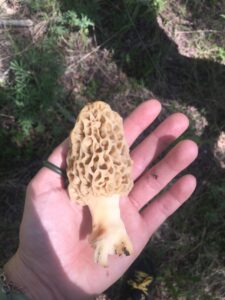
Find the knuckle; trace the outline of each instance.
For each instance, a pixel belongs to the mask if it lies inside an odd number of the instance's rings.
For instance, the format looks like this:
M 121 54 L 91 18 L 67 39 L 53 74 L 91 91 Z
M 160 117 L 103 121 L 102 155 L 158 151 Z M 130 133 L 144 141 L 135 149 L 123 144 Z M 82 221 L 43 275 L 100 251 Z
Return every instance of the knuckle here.
M 168 201 L 161 201 L 160 204 L 160 210 L 163 215 L 165 218 L 166 220 L 171 214 L 171 209 L 168 203 L 166 202 Z

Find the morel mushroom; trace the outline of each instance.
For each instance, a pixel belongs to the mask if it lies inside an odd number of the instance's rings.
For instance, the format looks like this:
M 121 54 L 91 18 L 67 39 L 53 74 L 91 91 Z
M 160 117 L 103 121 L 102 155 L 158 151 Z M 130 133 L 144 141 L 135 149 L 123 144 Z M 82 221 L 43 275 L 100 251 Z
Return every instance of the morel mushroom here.
M 69 182 L 68 189 L 70 199 L 81 205 L 88 205 L 92 216 L 92 232 L 89 237 L 89 241 L 95 250 L 94 255 L 94 261 L 105 267 L 108 265 L 108 255 L 130 255 L 132 252 L 132 245 L 120 216 L 120 211 L 119 200 L 121 196 L 126 196 L 134 185 L 131 177 L 132 163 L 129 153 L 129 149 L 124 137 L 122 118 L 116 112 L 112 111 L 109 105 L 101 101 L 98 101 L 88 104 L 83 108 L 79 115 L 75 126 L 70 135 L 70 146 L 67 157 L 67 174 Z

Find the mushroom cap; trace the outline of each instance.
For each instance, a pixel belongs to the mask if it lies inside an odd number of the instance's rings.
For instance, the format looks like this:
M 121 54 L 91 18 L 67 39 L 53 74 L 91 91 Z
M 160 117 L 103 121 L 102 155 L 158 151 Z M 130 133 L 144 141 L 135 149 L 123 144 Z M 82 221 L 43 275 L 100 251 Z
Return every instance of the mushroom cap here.
M 67 157 L 67 174 L 69 182 L 68 189 L 70 199 L 82 205 L 87 205 L 94 197 L 108 197 L 117 194 L 123 196 L 128 194 L 132 187 L 133 183 L 131 175 L 132 171 L 132 161 L 129 154 L 129 148 L 124 136 L 123 125 L 122 119 L 117 112 L 111 110 L 110 106 L 104 102 L 100 101 L 96 101 L 88 104 L 82 109 L 77 119 L 75 126 L 71 132 L 70 137 L 70 145 Z

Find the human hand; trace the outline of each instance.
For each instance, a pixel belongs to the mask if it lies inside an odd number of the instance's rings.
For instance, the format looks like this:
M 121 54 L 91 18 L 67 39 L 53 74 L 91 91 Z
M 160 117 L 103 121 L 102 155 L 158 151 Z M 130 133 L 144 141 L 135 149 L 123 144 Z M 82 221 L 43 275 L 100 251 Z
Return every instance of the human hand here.
M 91 231 L 91 217 L 87 207 L 82 207 L 70 201 L 61 176 L 46 168 L 42 168 L 32 180 L 27 189 L 24 213 L 20 231 L 20 241 L 18 251 L 6 265 L 5 270 L 7 277 L 19 287 L 21 287 L 30 299 L 88 299 L 102 292 L 114 283 L 126 270 L 137 257 L 157 228 L 187 200 L 195 189 L 196 181 L 192 175 L 185 175 L 177 180 L 175 184 L 162 194 L 154 198 L 172 179 L 189 165 L 197 156 L 197 147 L 195 143 L 189 140 L 181 141 L 169 151 L 165 157 L 155 164 L 149 170 L 145 171 L 146 167 L 172 142 L 178 138 L 188 127 L 188 120 L 186 116 L 180 113 L 175 113 L 162 122 L 148 137 L 131 152 L 131 157 L 134 163 L 133 170 L 134 186 L 128 197 L 121 198 L 120 204 L 121 208 L 121 216 L 134 247 L 134 253 L 128 257 L 109 256 L 109 268 L 103 268 L 93 262 L 93 250 L 88 241 L 88 235 Z M 161 108 L 160 102 L 154 100 L 143 102 L 124 122 L 124 128 L 127 141 L 131 146 L 137 137 L 159 115 Z M 66 157 L 68 146 L 68 139 L 57 147 L 50 156 L 48 160 L 61 168 L 66 168 Z M 154 200 L 144 207 L 153 197 Z

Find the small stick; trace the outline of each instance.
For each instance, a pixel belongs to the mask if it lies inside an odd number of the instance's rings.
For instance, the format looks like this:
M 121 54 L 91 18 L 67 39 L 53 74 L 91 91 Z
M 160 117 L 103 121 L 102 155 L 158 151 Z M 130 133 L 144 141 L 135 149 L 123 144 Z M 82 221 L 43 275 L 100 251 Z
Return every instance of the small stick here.
M 20 20 L 12 19 L 0 19 L 0 27 L 30 27 L 34 25 L 33 21 L 29 19 Z
M 187 33 L 216 33 L 223 32 L 223 30 L 188 30 L 182 31 L 176 30 L 176 33 L 186 34 Z

